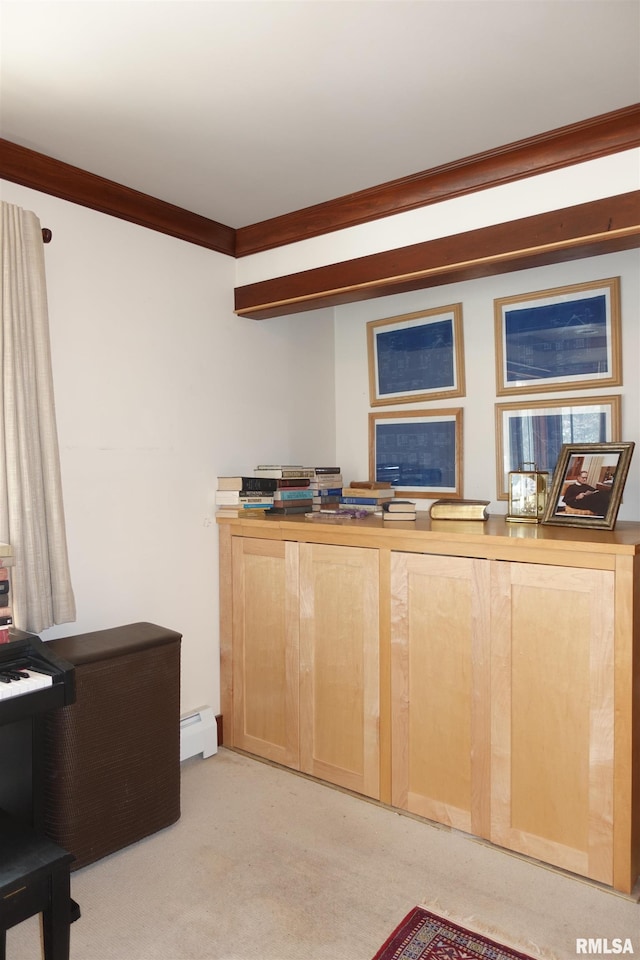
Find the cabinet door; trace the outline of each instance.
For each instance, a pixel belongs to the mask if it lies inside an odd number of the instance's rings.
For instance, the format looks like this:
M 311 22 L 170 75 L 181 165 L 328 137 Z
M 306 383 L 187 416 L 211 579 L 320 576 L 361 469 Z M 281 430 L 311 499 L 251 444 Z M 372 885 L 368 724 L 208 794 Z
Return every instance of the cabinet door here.
M 614 574 L 604 571 L 497 562 L 493 564 L 492 683 L 492 841 L 610 885 L 613 875 L 613 666 Z
M 298 545 L 294 543 L 235 537 L 232 548 L 233 581 L 233 667 L 234 745 L 254 754 L 297 769 L 299 765 L 298 703 L 299 689 Z
M 465 558 L 394 553 L 391 564 L 391 701 L 392 723 L 392 805 L 478 835 L 489 836 L 489 622 L 490 562 Z
M 379 796 L 379 594 L 377 550 L 316 544 L 300 544 L 300 657 L 301 661 L 300 706 L 301 769 L 309 774 L 375 798 Z

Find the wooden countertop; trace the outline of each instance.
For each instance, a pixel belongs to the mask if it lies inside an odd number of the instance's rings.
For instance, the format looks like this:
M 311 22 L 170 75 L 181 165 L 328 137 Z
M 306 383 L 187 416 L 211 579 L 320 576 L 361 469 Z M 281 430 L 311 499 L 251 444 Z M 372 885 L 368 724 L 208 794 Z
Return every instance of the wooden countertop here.
M 506 521 L 503 515 L 491 515 L 487 521 L 431 520 L 427 513 L 418 514 L 416 521 L 391 522 L 372 516 L 357 520 L 344 518 L 308 519 L 303 516 L 271 516 L 232 518 L 220 517 L 216 520 L 221 527 L 230 527 L 232 536 L 364 546 L 403 551 L 460 555 L 556 564 L 609 568 L 614 565 L 616 557 L 635 557 L 640 551 L 640 523 L 621 521 L 612 531 Z

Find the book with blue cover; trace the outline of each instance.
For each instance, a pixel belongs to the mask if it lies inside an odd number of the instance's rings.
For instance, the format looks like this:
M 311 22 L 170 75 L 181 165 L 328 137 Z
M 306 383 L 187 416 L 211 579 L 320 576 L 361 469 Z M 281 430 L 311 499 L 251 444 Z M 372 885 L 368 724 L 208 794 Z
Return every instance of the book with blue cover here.
M 310 501 L 313 497 L 313 493 L 309 488 L 303 489 L 289 489 L 283 488 L 276 491 L 273 498 L 275 503 L 279 501 L 288 501 L 303 500 Z

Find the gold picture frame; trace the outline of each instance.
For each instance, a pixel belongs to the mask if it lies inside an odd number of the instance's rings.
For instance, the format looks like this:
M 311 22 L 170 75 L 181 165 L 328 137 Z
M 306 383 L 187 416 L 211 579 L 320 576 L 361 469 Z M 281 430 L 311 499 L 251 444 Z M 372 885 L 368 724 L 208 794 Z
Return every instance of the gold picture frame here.
M 465 396 L 465 382 L 462 307 L 461 302 L 449 305 L 367 322 L 367 341 L 370 403 L 371 407 Z
M 369 413 L 369 479 L 390 482 L 397 493 L 403 497 L 430 498 L 437 499 L 445 497 L 458 499 L 463 496 L 462 464 L 462 438 L 463 408 L 442 409 Z
M 635 444 L 631 442 L 583 444 L 567 444 L 563 446 L 553 478 L 542 523 L 612 530 L 615 524 Z
M 622 384 L 620 286 L 620 277 L 606 279 L 528 293 L 494 300 L 494 313 L 496 360 L 496 391 L 498 396 L 517 394 L 618 386 Z
M 563 444 L 569 442 L 612 442 L 621 440 L 621 395 L 610 395 L 544 400 L 532 400 L 495 404 L 496 448 L 496 486 L 498 500 L 508 500 L 508 474 L 523 467 L 524 463 L 535 464 L 537 470 L 548 472 L 552 477 Z

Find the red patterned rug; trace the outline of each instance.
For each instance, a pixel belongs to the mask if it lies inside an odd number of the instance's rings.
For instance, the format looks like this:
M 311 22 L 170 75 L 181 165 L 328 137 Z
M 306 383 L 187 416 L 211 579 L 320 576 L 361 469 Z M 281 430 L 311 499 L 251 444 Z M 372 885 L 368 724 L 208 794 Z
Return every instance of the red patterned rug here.
M 399 925 L 375 955 L 373 960 L 481 960 L 532 960 L 528 956 L 497 943 L 490 939 L 430 913 L 419 907 L 415 907 Z

